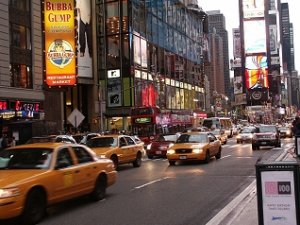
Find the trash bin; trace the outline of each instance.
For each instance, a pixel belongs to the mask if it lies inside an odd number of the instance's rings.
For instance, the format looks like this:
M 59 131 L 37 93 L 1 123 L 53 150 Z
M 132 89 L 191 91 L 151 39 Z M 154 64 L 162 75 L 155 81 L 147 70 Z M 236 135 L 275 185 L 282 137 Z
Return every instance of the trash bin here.
M 257 193 L 258 215 L 258 225 L 300 225 L 299 215 L 300 217 L 299 196 L 299 162 L 278 161 L 274 162 L 266 161 L 268 162 L 258 162 L 256 165 Z

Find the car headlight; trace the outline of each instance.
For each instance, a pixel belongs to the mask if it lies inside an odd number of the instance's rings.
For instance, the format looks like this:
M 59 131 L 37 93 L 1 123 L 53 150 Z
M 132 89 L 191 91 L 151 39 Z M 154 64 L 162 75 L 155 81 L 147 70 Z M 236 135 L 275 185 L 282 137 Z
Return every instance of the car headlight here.
M 168 148 L 172 148 L 174 145 L 174 143 L 170 143 L 168 147 Z
M 286 132 L 287 135 L 290 135 L 291 133 L 290 129 L 289 131 L 288 129 Z
M 237 139 L 241 139 L 241 136 L 239 135 L 236 136 Z
M 175 154 L 175 150 L 173 149 L 169 149 L 168 151 L 167 149 L 167 154 Z
M 0 189 L 0 199 L 3 198 L 8 198 L 18 196 L 20 193 L 18 188 L 3 188 L 5 189 Z
M 201 149 L 193 149 L 192 152 L 198 154 L 203 152 L 203 150 Z
M 147 145 L 147 150 L 150 150 L 152 145 L 152 143 Z

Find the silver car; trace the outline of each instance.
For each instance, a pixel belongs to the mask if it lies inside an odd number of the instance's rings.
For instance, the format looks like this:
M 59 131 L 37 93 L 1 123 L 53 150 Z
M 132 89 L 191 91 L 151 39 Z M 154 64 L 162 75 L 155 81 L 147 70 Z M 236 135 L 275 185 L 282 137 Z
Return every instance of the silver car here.
M 253 135 L 255 132 L 256 128 L 254 127 L 244 127 L 236 137 L 237 143 L 249 142 L 250 144 L 252 141 Z

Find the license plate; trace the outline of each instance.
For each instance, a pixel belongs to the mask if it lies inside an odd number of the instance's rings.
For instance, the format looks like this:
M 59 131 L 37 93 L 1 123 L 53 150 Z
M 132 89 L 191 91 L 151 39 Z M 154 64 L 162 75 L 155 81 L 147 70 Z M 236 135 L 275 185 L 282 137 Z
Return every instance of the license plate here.
M 156 154 L 161 154 L 163 152 L 159 151 L 156 151 Z
M 181 156 L 179 156 L 179 159 L 186 159 L 188 157 L 184 155 Z
M 268 143 L 264 142 L 261 142 L 262 145 L 263 143 L 263 145 Z

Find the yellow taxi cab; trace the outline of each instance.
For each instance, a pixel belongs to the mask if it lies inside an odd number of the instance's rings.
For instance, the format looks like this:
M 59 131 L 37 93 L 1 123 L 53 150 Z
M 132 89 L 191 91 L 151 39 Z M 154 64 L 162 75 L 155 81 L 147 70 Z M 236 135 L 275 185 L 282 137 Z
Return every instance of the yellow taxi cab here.
M 85 195 L 89 195 L 93 201 L 97 201 L 105 198 L 106 192 L 106 188 L 114 184 L 116 180 L 117 172 L 112 161 L 108 159 L 99 159 L 91 149 L 85 146 L 77 144 L 57 143 L 40 143 L 20 145 L 6 149 L 0 152 L 0 220 L 17 217 L 29 224 L 35 224 L 41 221 L 46 212 L 47 206 L 77 197 Z
M 171 146 L 169 148 L 166 155 L 170 165 L 175 165 L 176 161 L 203 161 L 209 163 L 211 157 L 215 156 L 216 160 L 221 158 L 221 153 L 222 149 L 220 140 L 217 139 L 212 133 L 208 132 L 190 132 L 181 134 L 175 143 Z
M 224 130 L 219 129 L 215 129 L 210 132 L 215 135 L 221 142 L 222 145 L 227 143 L 228 139 L 228 135 L 224 132 Z
M 116 169 L 121 164 L 128 163 L 132 163 L 134 167 L 140 167 L 142 162 L 142 157 L 144 153 L 144 145 L 141 143 L 136 143 L 132 137 L 127 135 L 111 134 L 113 135 L 106 135 L 98 137 L 94 137 L 87 142 L 87 146 L 91 148 L 95 152 L 98 157 L 103 158 L 107 158 L 111 159 L 114 163 Z

